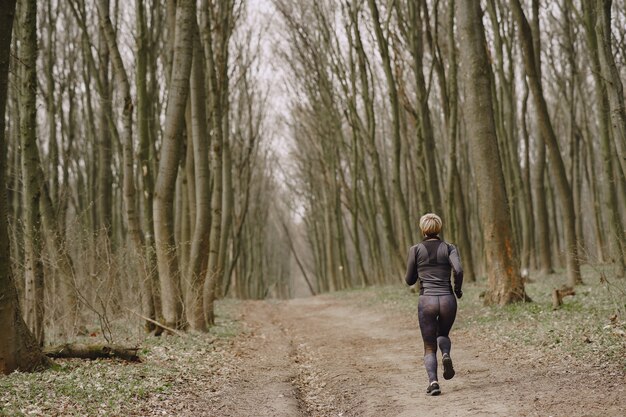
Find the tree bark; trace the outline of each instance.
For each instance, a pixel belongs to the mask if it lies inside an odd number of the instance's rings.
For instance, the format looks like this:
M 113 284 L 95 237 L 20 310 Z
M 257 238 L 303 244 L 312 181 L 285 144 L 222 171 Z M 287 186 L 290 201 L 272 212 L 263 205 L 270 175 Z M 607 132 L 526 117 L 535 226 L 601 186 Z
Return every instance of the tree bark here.
M 26 371 L 32 371 L 49 366 L 50 362 L 41 352 L 36 340 L 28 329 L 22 318 L 16 291 L 15 282 L 12 275 L 9 237 L 7 220 L 8 212 L 6 193 L 2 192 L 0 196 L 0 331 L 3 335 L 0 339 L 0 373 L 9 374 L 15 370 Z M 0 190 L 6 190 L 7 148 L 5 134 L 5 114 L 7 94 L 7 81 L 10 57 L 12 30 L 15 13 L 15 0 L 0 0 Z
M 470 2 L 462 1 L 457 3 L 458 22 L 461 39 L 460 52 L 466 88 L 466 120 L 468 133 L 479 200 L 478 202 L 485 244 L 488 286 L 485 303 L 502 305 L 527 299 L 519 270 L 517 249 L 511 233 L 511 221 L 499 152 L 494 151 L 498 147 L 492 108 L 490 67 L 485 47 L 486 41 L 479 2 Z
M 39 153 L 37 143 L 36 99 L 37 91 L 37 79 L 36 75 L 37 67 L 37 8 L 35 0 L 27 0 L 20 4 L 20 47 L 19 51 L 20 65 L 20 140 L 22 152 L 23 198 L 24 215 L 23 219 L 24 241 L 24 268 L 25 276 L 24 319 L 40 345 L 44 344 L 44 271 L 41 257 L 42 247 L 41 216 L 39 205 L 41 194 L 41 179 L 39 175 Z
M 409 16 L 411 23 L 412 38 L 411 41 L 411 53 L 413 56 L 413 70 L 415 78 L 417 107 L 419 118 L 419 134 L 423 142 L 425 151 L 422 155 L 418 155 L 422 164 L 426 167 L 426 175 L 427 193 L 429 197 L 429 203 L 425 211 L 443 214 L 443 208 L 436 162 L 436 147 L 428 100 L 428 92 L 423 71 L 423 66 L 422 26 L 423 22 L 420 13 L 420 3 L 424 0 L 411 0 L 409 3 Z M 449 46 L 453 49 L 453 44 Z
M 612 0 L 596 0 L 596 21 L 595 25 L 597 40 L 597 46 L 602 76 L 604 80 L 608 98 L 615 142 L 615 146 L 617 149 L 617 158 L 622 171 L 622 175 L 626 175 L 626 109 L 623 85 L 620 76 L 620 72 L 616 65 L 612 50 L 611 17 Z
M 533 180 L 534 198 L 536 209 L 535 232 L 537 240 L 537 252 L 539 270 L 544 274 L 550 274 L 554 273 L 553 263 L 550 248 L 550 239 L 552 235 L 549 228 L 548 203 L 546 197 L 546 182 L 545 178 L 546 166 L 546 147 L 545 140 L 542 136 L 540 128 L 536 128 L 536 141 L 537 153 Z M 531 29 L 535 59 L 535 64 L 538 77 L 541 77 L 541 62 L 540 51 L 541 47 L 539 13 L 539 5 L 538 0 L 532 0 L 533 18 Z
M 47 48 L 45 56 L 46 100 L 47 119 L 49 130 L 49 143 L 48 166 L 47 173 L 50 179 L 49 184 L 50 193 L 54 204 L 58 204 L 59 200 L 59 179 L 58 175 L 59 157 L 59 151 L 57 141 L 56 110 L 54 68 L 56 56 L 55 28 L 56 20 L 53 16 L 52 5 L 52 1 L 49 1 L 46 8 L 48 22 L 46 27 L 47 41 Z
M 99 0 L 98 7 L 100 18 L 100 28 L 105 39 L 111 60 L 116 84 L 120 90 L 118 96 L 120 101 L 119 105 L 122 110 L 122 130 L 121 137 L 123 156 L 123 197 L 127 230 L 130 237 L 130 243 L 135 257 L 140 259 L 139 265 L 143 270 L 139 277 L 139 281 L 143 303 L 143 312 L 146 317 L 154 318 L 154 308 L 151 302 L 153 298 L 151 281 L 145 271 L 150 270 L 150 265 L 146 265 L 146 260 L 144 256 L 144 239 L 136 204 L 136 190 L 135 183 L 133 141 L 133 122 L 132 118 L 134 109 L 128 76 L 121 57 L 112 23 L 110 18 L 108 0 Z M 148 322 L 144 326 L 150 330 L 153 326 Z M 145 95 L 145 84 L 139 86 Z
M 195 19 L 195 2 L 191 0 L 180 0 L 176 7 L 176 30 L 171 80 L 167 102 L 166 119 L 153 206 L 156 250 L 162 301 L 163 316 L 166 325 L 176 328 L 184 328 L 182 313 L 182 296 L 179 265 L 174 236 L 174 193 L 180 155 L 180 128 L 183 123 L 188 94 L 193 48 L 193 19 Z
M 607 211 L 610 228 L 608 234 L 614 248 L 614 256 L 618 268 L 617 274 L 623 277 L 626 273 L 626 233 L 620 217 L 617 198 L 617 187 L 618 179 L 614 170 L 614 161 L 611 149 L 609 124 L 607 115 L 611 116 L 616 147 L 618 149 L 617 156 L 622 172 L 626 174 L 626 116 L 623 92 L 623 86 L 613 56 L 611 42 L 611 0 L 597 0 L 595 9 L 589 2 L 583 2 L 586 22 L 588 48 L 590 52 L 598 109 L 598 116 L 602 162 L 605 179 L 603 183 L 607 200 L 605 206 Z M 595 25 L 595 34 L 593 30 Z
M 402 141 L 400 129 L 400 119 L 399 104 L 396 84 L 393 76 L 388 41 L 384 36 L 379 16 L 378 7 L 375 0 L 368 0 L 373 22 L 378 48 L 382 58 L 384 71 L 387 83 L 389 97 L 392 113 L 392 141 L 393 145 L 392 164 L 392 183 L 393 193 L 399 205 L 400 209 L 401 218 L 399 222 L 399 227 L 404 230 L 398 235 L 405 236 L 411 231 L 410 218 L 406 202 L 402 189 L 400 179 L 400 159 L 402 148 Z M 401 242 L 406 244 L 409 242 Z
M 580 272 L 580 261 L 578 255 L 578 246 L 575 228 L 575 212 L 572 191 L 568 181 L 564 164 L 560 153 L 559 146 L 552 124 L 544 96 L 540 78 L 537 71 L 536 54 L 533 44 L 533 40 L 530 27 L 523 11 L 519 0 L 514 0 L 512 4 L 513 12 L 517 23 L 522 50 L 525 70 L 538 118 L 538 122 L 542 137 L 546 143 L 550 160 L 550 166 L 556 186 L 563 217 L 563 224 L 566 247 L 566 260 L 568 283 L 572 286 L 583 283 Z
M 142 294 L 142 311 L 144 316 L 152 320 L 156 320 L 156 312 L 154 288 L 156 264 L 153 252 L 152 225 L 152 204 L 151 199 L 153 190 L 152 179 L 152 172 L 150 168 L 149 159 L 150 127 L 149 128 L 150 106 L 147 89 L 148 73 L 148 56 L 149 52 L 147 24 L 145 14 L 145 8 L 143 0 L 136 0 L 135 8 L 136 12 L 137 40 L 136 88 L 137 92 L 137 122 L 139 142 L 139 151 L 137 164 L 140 168 L 140 172 L 143 188 L 143 193 L 139 193 L 143 203 L 143 217 L 142 224 L 137 226 L 142 231 L 143 245 L 137 255 L 140 260 L 143 274 L 139 277 Z M 154 323 L 145 319 L 145 331 L 151 331 L 155 329 Z M 132 156 L 132 146 L 130 150 Z
M 354 25 L 354 36 L 360 80 L 361 96 L 366 116 L 366 125 L 364 129 L 366 151 L 373 166 L 374 187 L 379 203 L 382 208 L 385 236 L 391 251 L 395 254 L 391 256 L 392 264 L 398 271 L 402 271 L 405 261 L 402 257 L 393 222 L 390 202 L 383 181 L 385 177 L 383 173 L 381 158 L 376 146 L 376 124 L 372 86 L 368 78 L 368 65 L 367 58 L 359 29 L 359 14 L 355 7 L 351 12 L 351 18 Z M 380 242 L 376 240 L 370 240 L 370 246 L 374 252 L 380 252 Z M 377 230 L 375 216 L 372 216 L 371 229 L 373 235 Z
M 98 115 L 98 133 L 96 199 L 98 231 L 106 237 L 105 244 L 110 246 L 112 239 L 113 199 L 111 166 L 112 160 L 112 149 L 113 143 L 109 119 L 112 114 L 112 99 L 109 78 L 109 68 L 110 56 L 105 35 L 100 28 L 98 51 L 99 55 L 98 72 L 100 100 L 100 107 Z M 109 0 L 104 0 L 103 5 L 109 11 Z
M 190 284 L 190 292 L 191 298 L 187 307 L 187 319 L 192 329 L 205 331 L 206 327 L 202 305 L 202 284 L 207 270 L 211 217 L 210 170 L 208 160 L 210 146 L 207 124 L 205 72 L 204 71 L 205 57 L 200 40 L 200 36 L 197 22 L 194 22 L 194 35 L 193 40 L 194 50 L 193 63 L 191 73 L 191 145 L 193 149 L 195 186 L 194 192 L 196 197 L 195 224 L 192 237 L 188 269 L 187 273 Z
M 203 290 L 203 308 L 206 324 L 210 326 L 214 324 L 214 300 L 219 296 L 223 270 L 220 248 L 224 224 L 223 217 L 224 195 L 224 142 L 228 133 L 224 129 L 224 120 L 228 107 L 227 101 L 228 97 L 225 93 L 228 84 L 227 57 L 226 51 L 232 23 L 233 1 L 223 1 L 216 10 L 214 5 L 206 1 L 202 3 L 207 14 L 202 34 L 206 62 L 209 97 L 208 124 L 212 129 L 211 146 L 212 174 L 213 184 L 211 195 L 211 226 L 209 244 L 209 255 L 206 275 Z
M 522 174 L 523 180 L 523 196 L 524 200 L 522 204 L 526 205 L 522 219 L 522 260 L 521 267 L 535 268 L 536 263 L 536 257 L 535 259 L 536 250 L 533 250 L 534 235 L 533 228 L 533 202 L 531 185 L 530 150 L 530 143 L 526 120 L 527 112 L 527 107 L 529 91 L 527 83 L 524 83 L 524 93 L 522 101 L 522 106 L 520 118 L 521 128 L 521 133 L 524 145 L 524 166 Z
M 464 274 L 465 279 L 471 282 L 476 281 L 473 253 L 468 231 L 468 219 L 458 167 L 457 153 L 458 133 L 458 78 L 457 57 L 454 27 L 454 20 L 455 0 L 451 0 L 448 18 L 448 28 L 447 38 L 449 45 L 449 71 L 448 75 L 449 87 L 449 123 L 447 127 L 448 139 L 451 145 L 450 154 L 450 167 L 448 192 L 450 193 L 451 214 L 454 218 L 456 226 L 456 236 L 458 240 L 459 250 L 462 255 Z
M 62 345 L 54 346 L 50 346 L 43 349 L 43 353 L 47 356 L 53 358 L 67 358 L 90 359 L 97 359 L 101 358 L 110 359 L 117 358 L 132 362 L 142 362 L 137 353 L 141 349 L 138 347 L 126 347 L 114 345 L 102 345 L 72 344 L 68 343 Z

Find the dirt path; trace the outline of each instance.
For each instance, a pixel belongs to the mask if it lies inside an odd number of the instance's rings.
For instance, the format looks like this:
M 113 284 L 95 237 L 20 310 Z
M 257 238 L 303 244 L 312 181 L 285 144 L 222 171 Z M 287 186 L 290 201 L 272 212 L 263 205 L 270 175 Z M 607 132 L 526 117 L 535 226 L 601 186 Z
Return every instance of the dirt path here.
M 626 385 L 623 377 L 606 377 L 596 370 L 570 366 L 567 358 L 554 358 L 538 362 L 533 354 L 512 354 L 485 347 L 488 336 L 470 334 L 468 330 L 452 331 L 453 357 L 457 374 L 453 380 L 445 381 L 441 377 L 442 395 L 438 397 L 425 396 L 426 379 L 422 364 L 422 349 L 417 327 L 412 318 L 328 296 L 281 302 L 248 302 L 243 304 L 242 317 L 251 332 L 236 342 L 237 370 L 221 388 L 210 394 L 211 402 L 199 401 L 192 415 L 233 416 L 488 416 L 621 416 L 626 415 Z

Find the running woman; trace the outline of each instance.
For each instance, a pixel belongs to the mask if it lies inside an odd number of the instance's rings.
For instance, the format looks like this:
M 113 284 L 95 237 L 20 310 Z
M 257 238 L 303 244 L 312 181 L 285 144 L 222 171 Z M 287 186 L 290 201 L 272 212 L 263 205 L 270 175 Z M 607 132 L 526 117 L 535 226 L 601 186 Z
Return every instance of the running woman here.
M 455 373 L 450 355 L 451 345 L 449 333 L 456 317 L 457 305 L 456 298 L 462 298 L 463 271 L 459 254 L 455 246 L 440 239 L 439 234 L 442 228 L 442 220 L 437 214 L 429 213 L 421 217 L 419 226 L 424 237 L 422 241 L 409 249 L 405 281 L 409 285 L 413 285 L 419 281 L 419 292 L 418 311 L 419 325 L 424 344 L 424 363 L 428 375 L 429 383 L 427 390 L 427 395 L 439 395 L 441 391 L 439 386 L 437 374 L 437 345 L 442 352 L 443 376 L 446 380 L 452 379 Z M 454 272 L 454 290 L 451 281 L 451 272 Z

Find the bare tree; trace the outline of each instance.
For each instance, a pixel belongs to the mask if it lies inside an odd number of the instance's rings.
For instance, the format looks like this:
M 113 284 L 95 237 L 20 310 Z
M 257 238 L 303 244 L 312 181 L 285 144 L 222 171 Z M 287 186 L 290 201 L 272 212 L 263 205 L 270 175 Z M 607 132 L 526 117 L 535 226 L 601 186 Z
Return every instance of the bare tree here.
M 195 225 L 191 245 L 189 263 L 187 274 L 190 285 L 190 297 L 187 301 L 187 318 L 192 329 L 204 330 L 206 326 L 202 305 L 202 284 L 207 271 L 211 218 L 210 172 L 208 159 L 210 146 L 207 126 L 206 91 L 204 66 L 205 62 L 198 25 L 194 21 L 193 36 L 194 54 L 191 75 L 191 119 L 192 143 L 194 164 L 195 190 L 190 190 L 196 195 L 196 212 Z
M 180 328 L 184 327 L 182 312 L 182 296 L 179 264 L 174 235 L 174 191 L 180 156 L 180 130 L 183 123 L 188 92 L 193 52 L 193 28 L 195 16 L 195 2 L 191 0 L 180 0 L 176 6 L 176 29 L 172 62 L 172 69 L 168 99 L 164 134 L 155 189 L 154 209 L 155 240 L 162 301 L 163 316 L 168 327 Z
M 600 57 L 607 52 L 600 53 L 600 50 L 610 50 L 610 34 L 608 40 L 602 40 L 603 46 L 598 46 L 598 35 L 604 36 L 606 14 L 597 17 L 597 10 L 591 2 L 582 2 L 583 7 L 587 47 L 591 63 L 595 89 L 595 94 L 598 111 L 598 123 L 603 172 L 606 179 L 602 183 L 606 200 L 606 209 L 611 230 L 608 237 L 612 240 L 615 250 L 615 255 L 619 268 L 618 274 L 623 275 L 626 261 L 624 260 L 626 241 L 626 237 L 619 213 L 619 207 L 617 197 L 618 182 L 616 172 L 613 167 L 615 163 L 611 145 L 611 133 L 609 121 L 609 102 L 607 90 L 614 83 L 604 82 L 607 75 L 612 76 L 610 63 L 604 58 L 605 64 L 601 65 Z M 619 111 L 618 114 L 611 113 L 614 118 L 614 123 L 619 123 Z M 613 92 L 613 100 L 619 102 L 619 93 Z M 619 129 L 614 129 L 618 141 L 619 135 Z M 608 12 L 610 18 L 610 8 Z M 619 89 L 619 85 L 614 87 Z
M 517 249 L 512 238 L 510 215 L 499 153 L 494 151 L 498 146 L 495 124 L 492 116 L 491 81 L 490 68 L 488 64 L 485 35 L 481 17 L 482 13 L 479 2 L 462 2 L 457 3 L 459 31 L 461 38 L 460 52 L 464 75 L 466 94 L 466 120 L 473 162 L 473 168 L 479 195 L 479 209 L 482 223 L 486 254 L 488 290 L 484 301 L 489 304 L 505 304 L 526 299 L 523 282 L 520 275 Z
M 0 372 L 7 375 L 15 370 L 31 371 L 48 365 L 48 360 L 42 353 L 36 340 L 28 329 L 22 318 L 10 262 L 10 246 L 7 219 L 8 215 L 6 193 L 2 192 L 0 196 L 0 326 L 3 336 L 0 340 Z M 4 0 L 0 2 L 0 189 L 6 190 L 6 176 L 7 148 L 5 138 L 5 114 L 7 95 L 7 82 L 10 57 L 13 22 L 15 11 L 15 1 Z
M 37 9 L 35 0 L 30 0 L 20 3 L 19 11 L 20 47 L 19 51 L 20 59 L 20 140 L 22 151 L 23 195 L 24 217 L 23 221 L 24 227 L 25 283 L 25 320 L 39 343 L 43 346 L 44 340 L 44 271 L 41 257 L 42 247 L 41 216 L 39 205 L 41 197 L 41 179 L 39 175 L 39 167 L 40 163 L 37 142 L 36 104 L 37 88 L 36 67 L 37 57 Z
M 107 0 L 101 0 L 98 4 L 101 30 L 105 38 L 112 62 L 114 76 L 119 89 L 120 106 L 122 110 L 123 127 L 121 136 L 123 152 L 123 189 L 125 212 L 125 218 L 133 253 L 141 260 L 140 264 L 148 271 L 152 265 L 145 265 L 144 252 L 144 239 L 136 206 L 134 162 L 133 141 L 133 101 L 131 96 L 129 79 L 118 47 L 113 26 L 110 18 Z M 155 315 L 153 303 L 152 284 L 149 276 L 140 276 L 139 280 L 142 292 L 143 306 L 143 314 L 150 319 L 154 319 Z M 146 328 L 150 328 L 150 324 L 146 324 Z
M 536 59 L 536 53 L 533 43 L 533 36 L 519 0 L 514 0 L 512 4 L 514 14 L 518 27 L 519 37 L 521 42 L 524 61 L 524 66 L 529 85 L 533 98 L 541 135 L 546 144 L 553 177 L 556 183 L 559 200 L 563 214 L 563 222 L 566 245 L 566 256 L 569 285 L 576 285 L 582 283 L 580 272 L 580 260 L 578 256 L 578 246 L 575 225 L 575 214 L 572 191 L 568 181 L 563 160 L 561 156 L 557 139 L 550 117 L 544 95 L 540 77 L 537 72 L 538 65 Z

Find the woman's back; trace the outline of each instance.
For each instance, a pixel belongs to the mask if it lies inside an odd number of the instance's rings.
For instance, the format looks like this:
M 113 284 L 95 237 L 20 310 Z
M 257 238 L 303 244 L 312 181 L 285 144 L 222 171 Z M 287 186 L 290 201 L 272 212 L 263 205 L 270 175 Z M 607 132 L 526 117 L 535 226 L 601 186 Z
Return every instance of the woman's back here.
M 452 269 L 449 257 L 449 248 L 448 244 L 440 240 L 426 240 L 416 246 L 416 260 L 420 283 L 420 293 L 427 295 L 443 295 L 452 294 L 452 288 L 450 278 Z
M 449 244 L 435 237 L 429 237 L 422 242 L 410 248 L 408 259 L 407 272 L 405 279 L 408 285 L 412 285 L 416 283 L 419 278 L 420 285 L 420 294 L 425 295 L 445 295 L 453 293 L 450 277 L 453 269 L 455 273 L 455 285 L 462 277 L 462 269 L 458 253 L 454 245 Z

